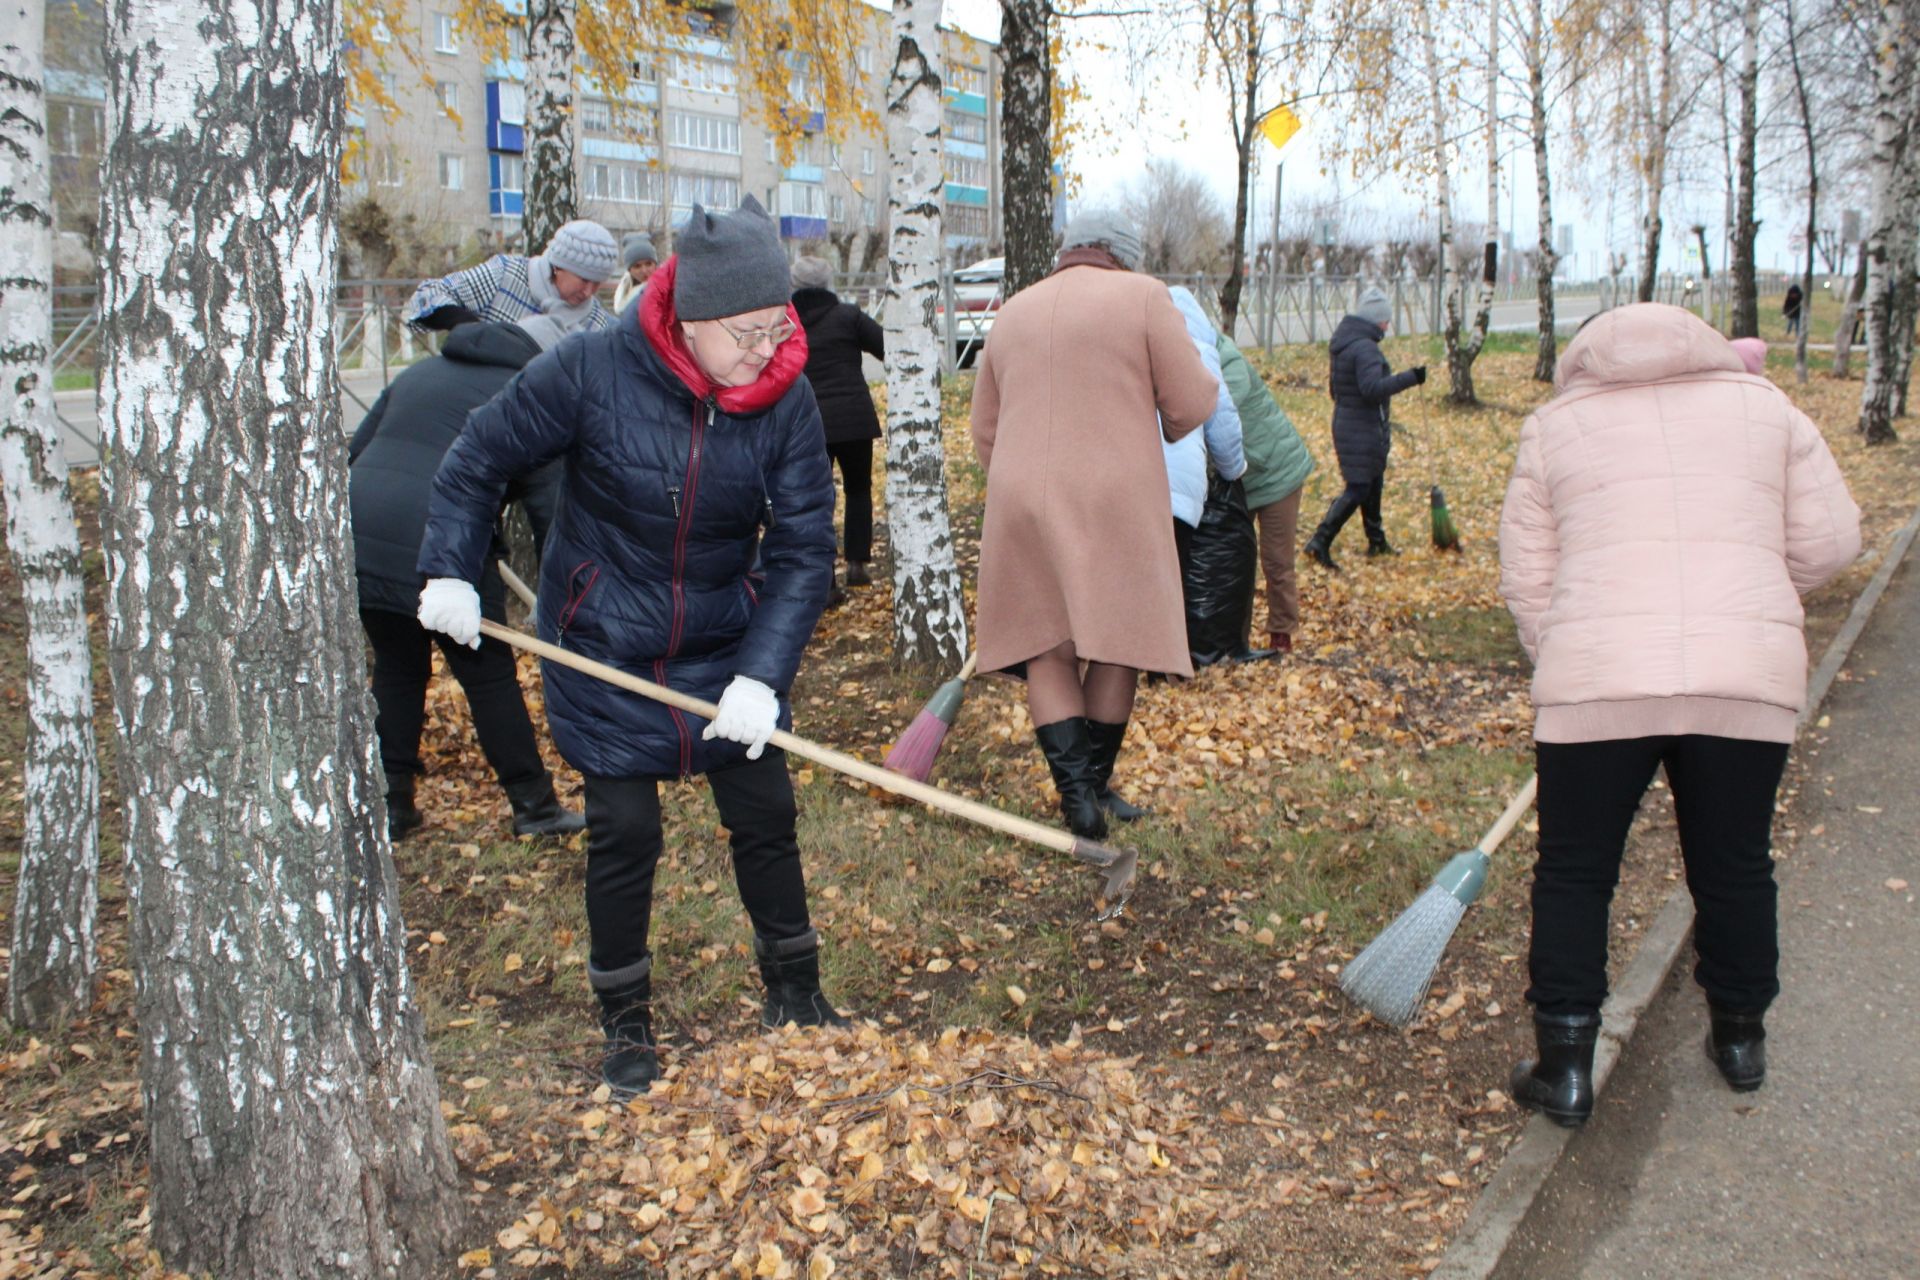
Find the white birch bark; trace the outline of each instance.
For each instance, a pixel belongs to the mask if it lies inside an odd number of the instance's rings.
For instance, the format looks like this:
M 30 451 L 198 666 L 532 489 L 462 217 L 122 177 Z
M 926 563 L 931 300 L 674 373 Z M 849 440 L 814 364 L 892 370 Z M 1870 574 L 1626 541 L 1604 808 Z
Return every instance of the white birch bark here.
M 1546 83 L 1546 63 L 1549 47 L 1544 0 L 1532 0 L 1525 47 L 1529 94 L 1529 128 L 1535 163 L 1538 237 L 1536 249 L 1537 320 L 1537 344 L 1534 380 L 1552 383 L 1557 360 L 1556 307 L 1554 289 L 1558 253 L 1554 242 Z
M 942 84 L 939 40 L 940 0 L 894 0 L 892 23 L 895 56 L 887 92 L 889 167 L 889 281 L 885 309 L 888 411 L 886 502 L 894 588 L 894 654 L 896 663 L 957 665 L 965 655 L 968 629 L 949 519 L 941 409 L 941 337 L 937 320 L 943 240 Z
M 12 928 L 7 1017 L 15 1025 L 43 1027 L 85 1010 L 90 1001 L 96 961 L 98 771 L 93 724 L 93 696 L 81 550 L 69 488 L 67 463 L 53 410 L 52 331 L 53 228 L 44 85 L 44 0 L 0 0 L 5 35 L 0 37 L 0 484 L 5 490 L 6 538 L 22 588 L 27 623 L 29 728 L 24 768 L 25 818 Z
M 1485 140 L 1488 181 L 1487 211 L 1479 287 L 1471 333 L 1452 356 L 1459 367 L 1453 378 L 1452 399 L 1463 403 L 1476 401 L 1472 380 L 1472 364 L 1484 346 L 1489 330 L 1497 285 L 1499 245 L 1500 164 L 1498 95 L 1499 91 L 1500 5 L 1497 0 L 1486 0 L 1488 19 L 1485 95 Z
M 1882 0 L 1874 66 L 1875 89 L 1870 160 L 1871 210 L 1866 245 L 1867 367 L 1863 384 L 1859 430 L 1869 443 L 1889 442 L 1897 438 L 1893 425 L 1894 380 L 1898 367 L 1894 320 L 1900 310 L 1896 290 L 1911 289 L 1913 271 L 1911 182 L 1907 173 L 1915 92 L 1915 60 L 1912 24 L 1917 6 L 1913 0 Z
M 1733 290 L 1731 337 L 1756 337 L 1760 331 L 1755 258 L 1757 223 L 1755 219 L 1759 75 L 1760 0 L 1744 0 L 1742 15 L 1742 37 L 1739 76 L 1739 108 L 1737 154 L 1734 167 L 1737 186 L 1734 202 L 1730 273 Z
M 1450 160 L 1450 127 L 1445 90 L 1429 0 L 1422 0 L 1415 6 L 1426 71 L 1436 190 L 1435 210 L 1442 275 L 1443 329 L 1451 387 L 1450 398 L 1463 399 L 1461 377 L 1465 374 L 1464 400 L 1472 401 L 1470 366 L 1463 367 L 1459 356 L 1463 325 L 1464 287 L 1454 252 L 1454 228 Z
M 127 836 L 126 858 L 153 1240 L 171 1270 L 237 1279 L 432 1276 L 455 1237 L 461 1205 L 405 953 L 394 869 L 386 842 L 347 529 L 347 484 L 333 339 L 338 170 L 343 129 L 340 14 L 332 0 L 108 0 L 109 152 L 103 187 L 101 420 L 108 457 L 108 624 Z
M 522 226 L 524 251 L 529 255 L 540 254 L 559 227 L 576 216 L 577 204 L 573 132 L 576 0 L 529 0 L 527 17 L 529 78 L 527 88 L 526 186 Z M 658 145 L 663 155 L 670 140 L 663 134 Z

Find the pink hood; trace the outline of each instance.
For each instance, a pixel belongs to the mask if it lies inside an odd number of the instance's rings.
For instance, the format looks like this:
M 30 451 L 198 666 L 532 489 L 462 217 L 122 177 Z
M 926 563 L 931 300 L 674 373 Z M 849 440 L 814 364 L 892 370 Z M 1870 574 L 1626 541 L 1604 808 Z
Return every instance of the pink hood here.
M 1671 306 L 1640 304 L 1609 311 L 1588 324 L 1569 345 L 1557 368 L 1558 395 L 1526 420 L 1501 521 L 1501 587 L 1535 667 L 1536 738 L 1567 742 L 1692 733 L 1790 742 L 1806 688 L 1800 598 L 1852 562 L 1860 544 L 1858 510 L 1818 429 L 1769 381 L 1749 374 L 1729 342 L 1692 314 Z

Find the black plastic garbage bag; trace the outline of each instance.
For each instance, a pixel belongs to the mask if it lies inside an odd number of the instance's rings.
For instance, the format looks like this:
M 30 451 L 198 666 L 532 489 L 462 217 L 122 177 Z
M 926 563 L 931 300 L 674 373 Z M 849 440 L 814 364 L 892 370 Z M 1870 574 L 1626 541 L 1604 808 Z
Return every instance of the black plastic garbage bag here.
M 1189 647 L 1195 667 L 1247 656 L 1258 564 L 1258 538 L 1241 481 L 1226 481 L 1210 474 L 1207 498 L 1199 525 L 1194 532 L 1183 586 Z

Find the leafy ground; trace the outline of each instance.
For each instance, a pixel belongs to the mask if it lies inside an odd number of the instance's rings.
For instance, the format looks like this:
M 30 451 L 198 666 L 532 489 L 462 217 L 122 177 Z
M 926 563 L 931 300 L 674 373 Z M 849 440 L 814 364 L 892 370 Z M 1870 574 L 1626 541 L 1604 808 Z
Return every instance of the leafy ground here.
M 1527 380 L 1529 337 L 1499 338 L 1476 371 L 1485 405 L 1454 411 L 1433 395 L 1406 404 L 1385 511 L 1400 558 L 1366 562 L 1349 530 L 1346 574 L 1304 573 L 1301 645 L 1294 657 L 1145 687 L 1118 781 L 1155 816 L 1118 836 L 1142 854 L 1141 886 L 1123 919 L 1093 922 L 1095 876 L 1054 856 L 897 804 L 812 767 L 798 767 L 804 844 L 832 993 L 864 1019 L 858 1032 L 758 1034 L 748 944 L 721 833 L 699 782 L 666 789 L 668 839 L 655 922 L 668 1086 L 624 1110 L 596 1090 L 597 1045 L 584 969 L 581 846 L 515 841 L 450 682 L 437 683 L 421 802 L 430 826 L 396 850 L 421 997 L 471 1210 L 466 1250 L 447 1273 L 490 1276 L 1417 1275 L 1431 1269 L 1524 1120 L 1500 1089 L 1529 1036 L 1523 1007 L 1527 837 L 1514 838 L 1454 942 L 1421 1019 L 1400 1034 L 1347 1005 L 1335 977 L 1453 851 L 1472 845 L 1529 770 L 1526 671 L 1496 591 L 1495 524 L 1519 424 L 1547 390 Z M 89 1017 L 53 1035 L 0 1032 L 0 1275 L 160 1275 L 145 1235 L 145 1157 L 115 823 L 110 821 L 102 906 L 104 983 Z M 795 692 L 802 734 L 877 761 L 932 690 L 928 676 L 891 670 L 884 585 L 826 617 Z M 1824 426 L 1867 514 L 1868 555 L 1808 607 L 1817 654 L 1913 505 L 1918 464 L 1908 443 L 1868 451 L 1850 434 L 1859 385 L 1817 377 L 1795 389 L 1784 349 L 1771 370 Z M 941 756 L 936 783 L 1033 817 L 1051 818 L 1051 792 L 1015 685 L 978 680 Z M 7 607 L 0 674 L 0 912 L 9 907 L 21 822 L 24 653 L 17 605 Z M 1619 957 L 1679 878 L 1668 809 L 1656 792 L 1628 860 L 1614 922 Z M 1302 507 L 1309 526 L 1338 485 L 1328 446 L 1323 350 L 1300 347 L 1262 364 L 1322 464 Z M 949 387 L 951 492 L 969 582 L 982 485 L 965 440 L 965 376 Z M 1428 551 L 1426 489 L 1444 484 L 1466 541 L 1459 557 Z M 1421 339 L 1388 343 L 1395 365 L 1436 358 Z

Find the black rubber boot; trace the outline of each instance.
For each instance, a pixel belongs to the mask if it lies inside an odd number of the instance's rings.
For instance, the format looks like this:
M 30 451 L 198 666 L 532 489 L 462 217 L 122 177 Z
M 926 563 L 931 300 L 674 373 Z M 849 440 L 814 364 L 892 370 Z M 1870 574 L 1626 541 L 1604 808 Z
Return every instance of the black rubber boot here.
M 1098 803 L 1112 819 L 1124 822 L 1134 822 L 1148 814 L 1149 810 L 1130 803 L 1113 791 L 1110 782 L 1128 726 L 1126 722 L 1108 723 L 1088 718 L 1087 725 L 1092 767 L 1097 785 Z
M 865 588 L 873 585 L 867 561 L 850 561 L 847 566 L 846 575 L 846 585 L 850 588 Z
M 1707 1054 L 1731 1088 L 1739 1092 L 1749 1092 L 1758 1089 L 1764 1083 L 1766 1072 L 1764 1013 L 1739 1013 L 1710 1006 L 1710 1029 L 1705 1045 Z
M 415 805 L 415 775 L 387 773 L 387 784 L 388 832 L 390 841 L 397 842 L 405 839 L 424 824 L 424 817 Z
M 766 994 L 762 1018 L 763 1025 L 770 1028 L 790 1024 L 806 1027 L 850 1027 L 850 1019 L 836 1011 L 821 989 L 819 974 L 819 945 L 817 931 L 809 929 L 807 933 L 791 939 L 772 939 L 756 933 L 754 940 L 755 955 Z
M 1587 1120 L 1594 1107 L 1593 1060 L 1600 1023 L 1598 1015 L 1548 1015 L 1534 1014 L 1537 1058 L 1520 1062 L 1511 1073 L 1511 1094 L 1519 1105 L 1541 1112 L 1560 1127 L 1577 1128 Z
M 557 799 L 550 776 L 544 774 L 539 778 L 505 788 L 513 813 L 512 829 L 516 836 L 566 837 L 585 830 L 585 817 L 579 812 L 564 808 Z
M 1330 543 L 1317 531 L 1303 547 L 1303 554 L 1326 569 L 1337 573 L 1341 568 L 1330 554 Z
M 1108 831 L 1106 814 L 1099 802 L 1099 785 L 1094 769 L 1088 723 L 1086 717 L 1072 717 L 1035 728 L 1036 738 L 1050 768 L 1059 796 L 1063 820 L 1074 834 L 1093 840 L 1104 839 Z
M 606 1052 L 602 1067 L 602 1079 L 621 1100 L 646 1091 L 660 1075 L 651 1012 L 651 954 L 634 964 L 609 972 L 588 965 L 588 977 L 602 1008 L 601 1024 L 606 1038 Z

